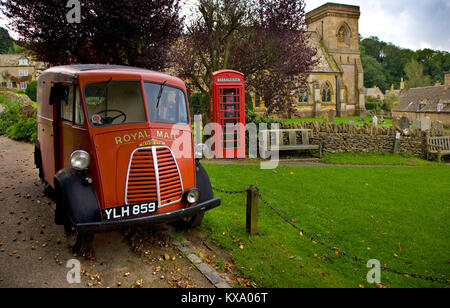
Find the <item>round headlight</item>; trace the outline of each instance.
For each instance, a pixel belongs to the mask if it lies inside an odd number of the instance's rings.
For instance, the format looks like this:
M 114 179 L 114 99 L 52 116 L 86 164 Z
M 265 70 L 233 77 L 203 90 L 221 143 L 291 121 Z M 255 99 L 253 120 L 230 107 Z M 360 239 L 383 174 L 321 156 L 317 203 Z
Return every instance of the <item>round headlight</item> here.
M 199 200 L 200 194 L 199 190 L 195 189 L 188 191 L 186 197 L 186 201 L 191 204 L 195 203 Z
M 85 151 L 79 150 L 74 152 L 71 155 L 71 160 L 70 158 L 72 168 L 79 171 L 82 171 L 87 170 L 90 164 L 90 154 Z

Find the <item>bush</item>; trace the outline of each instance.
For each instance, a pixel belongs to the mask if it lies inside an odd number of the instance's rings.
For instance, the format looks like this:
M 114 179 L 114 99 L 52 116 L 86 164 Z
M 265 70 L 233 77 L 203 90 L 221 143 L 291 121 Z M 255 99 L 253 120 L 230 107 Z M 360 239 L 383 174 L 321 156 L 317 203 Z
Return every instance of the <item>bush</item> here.
M 34 80 L 30 82 L 29 82 L 27 87 L 25 91 L 25 94 L 34 102 L 38 101 L 37 100 L 37 82 L 38 81 Z
M 15 140 L 34 142 L 36 142 L 37 137 L 36 132 L 36 119 L 34 118 L 29 118 L 27 119 L 20 119 L 10 127 L 7 131 L 7 136 L 12 139 Z
M 192 115 L 193 114 L 202 113 L 207 113 L 208 109 L 208 104 L 206 95 L 202 93 L 195 93 L 190 96 L 189 101 L 190 106 Z
M 5 97 L 0 97 L 0 103 L 4 106 L 4 110 L 0 114 L 0 135 L 5 135 L 12 139 L 17 140 L 33 142 L 37 141 L 36 140 L 36 117 L 27 117 L 21 114 L 20 110 L 22 102 L 18 101 L 12 102 L 8 101 Z
M 250 111 L 253 111 L 253 99 L 249 93 L 247 92 L 245 95 L 245 109 L 246 113 Z
M 366 110 L 370 110 L 374 111 L 377 110 L 378 106 L 378 104 L 373 102 L 366 102 L 365 105 Z

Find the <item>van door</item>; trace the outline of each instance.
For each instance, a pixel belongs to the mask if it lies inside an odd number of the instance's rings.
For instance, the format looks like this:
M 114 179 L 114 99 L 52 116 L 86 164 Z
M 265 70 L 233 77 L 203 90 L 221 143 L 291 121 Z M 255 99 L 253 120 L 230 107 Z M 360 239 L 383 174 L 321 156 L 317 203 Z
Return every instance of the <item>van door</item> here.
M 73 147 L 72 128 L 74 117 L 74 95 L 73 86 L 65 85 L 60 85 L 60 93 L 58 107 L 59 105 L 58 129 L 57 136 L 58 144 L 57 151 L 58 155 L 57 164 L 57 171 L 70 167 L 70 156 L 72 152 Z

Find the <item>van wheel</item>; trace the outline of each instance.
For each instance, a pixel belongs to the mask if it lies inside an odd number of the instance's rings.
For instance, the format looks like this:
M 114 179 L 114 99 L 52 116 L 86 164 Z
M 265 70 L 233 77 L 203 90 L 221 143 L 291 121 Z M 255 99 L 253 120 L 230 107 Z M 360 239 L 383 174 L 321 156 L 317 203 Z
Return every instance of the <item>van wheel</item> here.
M 50 184 L 49 184 L 45 181 L 42 179 L 41 178 L 41 183 L 43 188 L 43 192 L 45 196 L 50 198 L 54 197 L 55 193 L 54 189 L 52 188 Z
M 196 173 L 197 187 L 200 192 L 200 196 L 199 203 L 205 202 L 214 198 L 212 186 L 210 182 L 209 176 L 204 168 L 198 160 L 196 160 Z M 188 217 L 176 222 L 176 227 L 183 229 L 189 229 L 194 228 L 200 226 L 204 217 L 204 212 L 201 213 L 194 216 Z
M 64 209 L 64 223 L 63 221 L 64 228 L 68 242 L 72 248 L 72 253 L 88 258 L 93 257 L 93 243 L 94 235 L 81 233 L 73 224 L 66 206 L 66 199 L 63 192 L 58 188 L 56 195 L 57 208 Z
M 73 226 L 67 216 L 64 226 L 66 237 L 69 243 L 72 248 L 72 253 L 89 258 L 93 258 L 94 254 L 93 244 L 94 234 L 86 234 L 79 232 L 76 227 Z
M 196 227 L 200 226 L 204 217 L 204 212 L 200 213 L 200 214 L 189 217 L 184 218 L 176 222 L 175 221 L 175 226 L 180 229 L 185 230 L 196 228 Z

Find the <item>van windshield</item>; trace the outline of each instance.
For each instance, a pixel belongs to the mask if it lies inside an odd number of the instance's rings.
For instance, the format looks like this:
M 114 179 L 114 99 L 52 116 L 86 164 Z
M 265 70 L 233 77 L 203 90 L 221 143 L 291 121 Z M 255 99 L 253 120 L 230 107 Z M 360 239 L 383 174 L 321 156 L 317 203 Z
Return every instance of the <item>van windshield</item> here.
M 183 124 L 188 124 L 189 122 L 185 93 L 181 89 L 170 86 L 145 82 L 144 86 L 146 98 L 150 115 L 150 121 L 154 123 Z M 158 99 L 160 92 L 161 94 L 158 105 Z
M 100 126 L 124 124 L 135 123 L 143 123 L 147 121 L 145 113 L 145 107 L 143 101 L 140 81 L 114 81 L 110 80 L 104 82 L 88 84 L 84 89 L 84 93 L 87 111 L 90 123 L 94 126 Z

